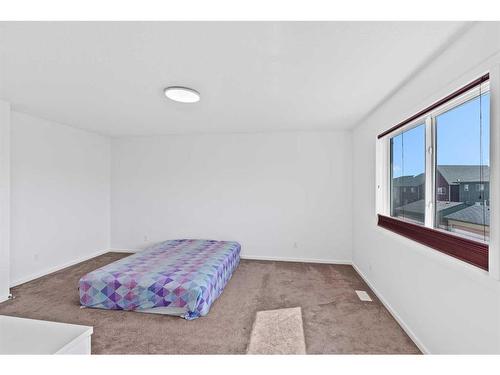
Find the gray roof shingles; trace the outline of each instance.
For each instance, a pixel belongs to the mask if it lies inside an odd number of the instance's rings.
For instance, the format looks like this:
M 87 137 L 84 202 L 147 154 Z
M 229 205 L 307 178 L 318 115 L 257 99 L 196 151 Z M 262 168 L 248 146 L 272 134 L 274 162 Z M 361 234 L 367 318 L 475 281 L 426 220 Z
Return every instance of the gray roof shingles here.
M 425 204 L 423 199 L 421 199 L 396 208 L 396 210 L 420 214 L 423 214 L 425 210 Z M 461 202 L 457 202 L 437 201 L 437 211 L 439 212 L 446 209 L 451 208 L 462 205 L 464 204 Z
M 422 172 L 422 174 L 416 175 L 417 176 L 408 175 L 397 177 L 392 179 L 392 185 L 395 187 L 401 186 L 402 187 L 414 187 L 422 185 L 425 183 L 425 176 Z
M 444 216 L 444 218 L 453 220 L 481 225 L 490 225 L 489 206 L 477 205 L 467 206 L 461 209 L 457 207 L 464 204 L 461 202 L 453 202 L 437 201 L 437 210 L 438 212 L 456 207 L 459 210 Z M 417 214 L 424 214 L 425 208 L 424 200 L 419 200 L 396 208 L 399 212 L 405 212 Z
M 489 226 L 490 222 L 489 207 L 482 205 L 472 205 L 458 211 L 445 216 L 445 218 L 453 220 L 481 225 L 485 225 Z
M 489 181 L 489 177 L 490 171 L 489 166 L 471 165 L 438 165 L 437 169 L 450 185 L 459 182 L 480 182 Z M 480 174 L 482 169 L 482 175 Z

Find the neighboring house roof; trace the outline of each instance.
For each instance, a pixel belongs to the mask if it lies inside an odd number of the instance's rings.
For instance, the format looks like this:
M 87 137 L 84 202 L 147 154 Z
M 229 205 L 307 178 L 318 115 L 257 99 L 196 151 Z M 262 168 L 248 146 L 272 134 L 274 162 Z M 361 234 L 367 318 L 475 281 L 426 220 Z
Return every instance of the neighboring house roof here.
M 425 204 L 423 199 L 421 199 L 396 208 L 395 209 L 399 211 L 404 211 L 404 212 L 420 214 L 424 214 L 425 210 Z M 437 211 L 439 212 L 448 209 L 463 205 L 463 202 L 457 202 L 437 201 Z
M 481 225 L 485 225 L 489 226 L 490 222 L 489 207 L 481 205 L 473 205 L 445 216 L 445 218 L 458 221 L 476 224 Z
M 454 184 L 458 182 L 485 182 L 489 181 L 489 177 L 490 171 L 489 166 L 471 165 L 439 165 L 436 167 L 448 184 Z M 482 169 L 482 176 L 481 173 L 481 167 Z
M 425 177 L 424 173 L 414 176 L 410 175 L 402 176 L 395 178 L 393 178 L 392 183 L 393 187 L 414 187 L 422 185 L 425 183 Z
M 450 209 L 459 209 L 449 214 L 445 214 L 444 218 L 464 222 L 482 225 L 484 224 L 489 226 L 490 222 L 489 207 L 481 205 L 474 205 L 461 208 L 458 206 L 464 206 L 464 202 L 453 202 L 437 201 L 437 211 L 439 212 Z M 425 204 L 423 199 L 395 208 L 397 211 L 423 215 L 425 211 Z M 486 208 L 486 212 L 482 211 Z

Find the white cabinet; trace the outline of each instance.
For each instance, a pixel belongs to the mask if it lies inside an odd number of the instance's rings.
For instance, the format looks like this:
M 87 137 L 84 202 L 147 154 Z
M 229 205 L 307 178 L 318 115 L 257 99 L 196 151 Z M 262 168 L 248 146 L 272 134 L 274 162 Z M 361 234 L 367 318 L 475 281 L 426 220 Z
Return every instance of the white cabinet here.
M 93 327 L 46 321 L 5 316 L 0 316 L 0 354 L 91 354 L 91 336 L 93 332 Z

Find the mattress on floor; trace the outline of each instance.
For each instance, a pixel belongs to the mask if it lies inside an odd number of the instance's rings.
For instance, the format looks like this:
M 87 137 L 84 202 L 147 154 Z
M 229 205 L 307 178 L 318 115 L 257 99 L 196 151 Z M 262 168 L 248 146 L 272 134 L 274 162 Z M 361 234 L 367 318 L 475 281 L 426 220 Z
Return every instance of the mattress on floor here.
M 135 254 L 107 265 L 87 274 L 80 279 L 79 284 L 80 304 L 87 307 L 120 310 L 133 310 L 147 312 L 158 312 L 182 316 L 189 320 L 204 316 L 208 313 L 211 305 L 220 295 L 239 263 L 240 246 L 236 241 L 192 240 L 185 239 L 166 241 Z

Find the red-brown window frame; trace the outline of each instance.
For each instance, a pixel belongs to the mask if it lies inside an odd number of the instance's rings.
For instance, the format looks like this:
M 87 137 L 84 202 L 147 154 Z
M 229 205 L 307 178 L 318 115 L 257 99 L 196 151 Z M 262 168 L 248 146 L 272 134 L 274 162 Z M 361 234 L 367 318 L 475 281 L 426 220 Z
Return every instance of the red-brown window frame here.
M 489 267 L 488 260 L 489 244 L 476 241 L 449 233 L 440 230 L 419 225 L 384 215 L 378 214 L 378 226 L 396 233 L 451 256 L 488 271 Z M 425 108 L 414 115 L 378 135 L 377 138 L 379 139 L 397 130 L 438 107 L 463 94 L 486 81 L 489 80 L 489 74 L 486 74 L 464 86 L 442 99 Z
M 396 233 L 439 251 L 454 257 L 488 271 L 488 246 L 487 244 L 461 237 L 435 229 L 422 226 L 384 215 L 378 214 L 378 226 L 382 227 Z

